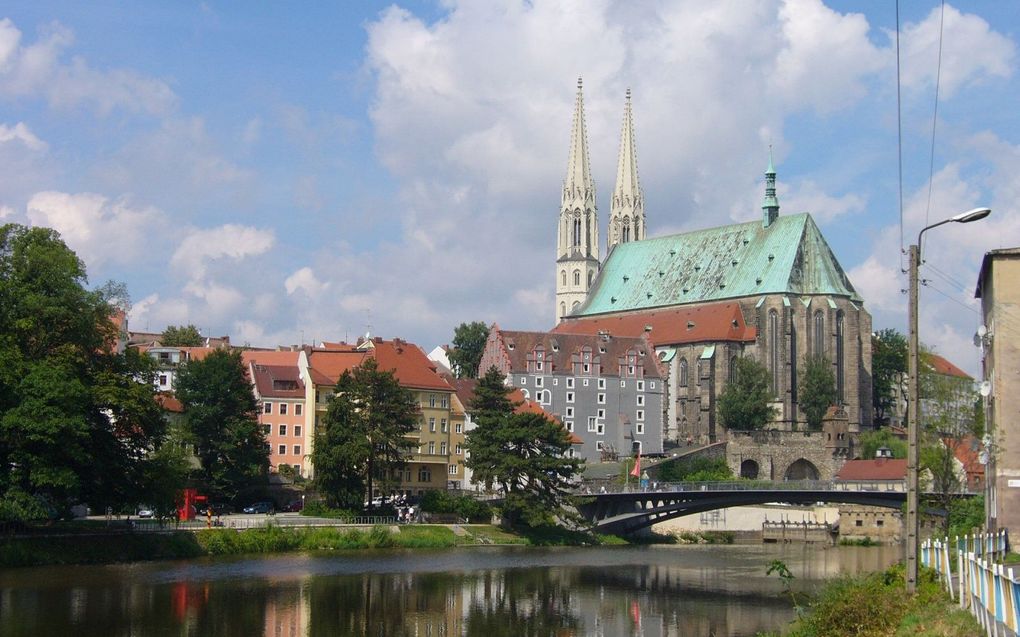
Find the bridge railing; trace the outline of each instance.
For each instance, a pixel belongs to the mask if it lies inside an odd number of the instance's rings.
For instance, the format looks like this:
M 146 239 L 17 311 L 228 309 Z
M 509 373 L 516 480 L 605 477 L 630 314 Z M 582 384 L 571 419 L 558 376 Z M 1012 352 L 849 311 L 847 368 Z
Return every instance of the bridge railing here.
M 641 493 L 699 491 L 775 491 L 779 490 L 794 491 L 864 491 L 868 492 L 881 491 L 899 491 L 903 490 L 884 486 L 880 487 L 869 483 L 828 480 L 800 480 L 780 481 L 741 480 L 735 481 L 701 482 L 649 482 L 645 485 L 634 484 L 586 486 L 575 492 L 579 495 L 595 495 L 613 493 Z

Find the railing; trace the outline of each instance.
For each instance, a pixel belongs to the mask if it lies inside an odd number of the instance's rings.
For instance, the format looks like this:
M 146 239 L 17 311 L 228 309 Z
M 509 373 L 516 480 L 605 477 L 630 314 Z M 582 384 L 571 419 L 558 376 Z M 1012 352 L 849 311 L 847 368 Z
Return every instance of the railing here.
M 665 492 L 696 491 L 825 491 L 902 492 L 902 488 L 888 485 L 856 482 L 809 480 L 787 481 L 740 480 L 736 481 L 704 482 L 649 482 L 643 486 L 636 484 L 620 484 L 601 485 L 597 488 L 586 486 L 574 492 L 578 495 L 596 495 L 612 493 L 631 493 L 635 494 Z
M 956 537 L 953 543 L 948 538 L 926 540 L 921 546 L 921 559 L 923 564 L 936 570 L 951 596 L 958 598 L 961 608 L 969 609 L 989 635 L 1001 635 L 1017 636 L 1020 629 L 1020 580 L 1011 569 L 996 562 L 1006 555 L 1009 549 L 1008 534 L 1003 530 L 997 533 L 978 534 L 971 536 Z M 950 569 L 952 552 L 957 559 L 958 596 L 954 591 L 952 575 Z
M 211 528 L 220 528 L 242 530 L 272 526 L 293 528 L 392 525 L 399 524 L 394 516 L 360 516 L 338 519 L 318 518 L 299 516 L 301 517 L 272 517 L 252 518 L 242 517 L 235 519 L 229 517 L 214 519 L 211 526 L 205 519 L 177 522 L 162 522 L 158 520 L 134 520 L 132 526 L 132 530 L 142 532 L 196 531 Z

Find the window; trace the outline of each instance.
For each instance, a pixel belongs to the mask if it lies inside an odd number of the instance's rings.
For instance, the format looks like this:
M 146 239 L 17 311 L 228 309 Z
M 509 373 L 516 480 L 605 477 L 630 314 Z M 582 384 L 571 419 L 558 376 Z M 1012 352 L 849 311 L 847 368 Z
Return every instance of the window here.
M 567 406 L 565 409 L 565 417 L 573 417 L 574 413 L 574 407 L 572 406 Z
M 597 429 L 596 431 L 597 435 L 604 435 L 605 431 L 605 427 L 604 423 L 598 423 L 597 425 Z
M 859 519 L 855 520 L 855 526 L 860 527 L 864 526 L 863 525 L 863 521 Z
M 637 391 L 644 391 L 644 381 L 636 381 L 636 387 Z
M 278 454 L 281 455 L 285 455 L 286 453 L 286 445 L 285 445 L 280 444 L 278 448 Z
M 606 404 L 606 394 L 604 393 L 599 393 L 597 396 L 597 403 L 600 404 Z
M 569 388 L 574 388 L 574 378 L 567 378 L 566 381 L 566 387 Z
M 455 451 L 456 455 L 462 455 L 463 451 L 463 448 L 461 444 L 457 444 L 455 448 Z
M 287 434 L 287 425 L 285 424 L 280 424 L 278 430 L 279 435 L 282 436 L 286 436 Z
M 652 390 L 654 390 L 656 386 L 654 381 L 651 381 L 649 384 L 649 388 Z
M 448 474 L 451 475 L 455 475 L 458 473 L 456 464 L 451 464 L 449 465 L 448 466 Z
M 599 378 L 598 381 L 598 389 L 605 389 L 606 385 L 606 382 L 604 378 Z
M 589 379 L 585 378 L 584 380 L 583 378 L 583 385 L 584 387 L 588 387 L 589 385 Z M 586 365 L 586 370 L 584 371 L 587 371 L 587 367 Z
M 728 381 L 731 383 L 735 383 L 737 379 L 737 363 L 738 357 L 733 355 L 730 359 Z
M 779 344 L 780 335 L 779 330 L 778 313 L 774 310 L 770 310 L 768 316 L 768 341 L 769 363 L 771 375 L 771 388 L 774 394 L 778 394 L 780 389 L 779 370 L 780 363 Z
M 811 353 L 816 357 L 824 355 L 824 315 L 822 310 L 815 311 L 813 330 L 813 350 Z
M 264 425 L 263 426 L 263 434 L 268 436 L 271 432 L 271 426 L 270 424 L 266 424 Z
M 586 362 L 587 363 L 583 363 L 582 368 L 582 372 L 586 374 L 591 372 L 590 371 L 590 364 Z M 588 384 L 588 380 L 586 378 L 584 381 L 585 386 L 589 385 Z
M 294 435 L 298 437 L 302 436 L 302 426 L 300 425 L 294 425 Z
M 606 410 L 603 408 L 597 410 L 597 418 L 600 419 L 604 419 L 606 414 Z
M 558 378 L 552 378 L 553 386 L 558 386 Z
M 565 421 L 565 426 L 568 432 L 573 432 L 574 430 L 574 425 L 573 421 Z
M 441 442 L 440 447 L 440 454 L 443 455 L 447 455 L 448 449 L 447 442 L 443 441 L 445 442 Z
M 884 520 L 880 519 L 876 520 L 876 526 L 879 527 L 883 527 L 884 525 Z
M 448 408 L 448 403 L 449 399 L 447 395 L 442 395 L 440 400 L 440 404 L 441 408 Z
M 569 403 L 573 403 L 574 401 L 574 392 L 567 392 L 566 395 L 566 402 Z
M 301 416 L 303 413 L 303 405 L 300 403 L 296 403 L 298 404 L 295 404 L 294 414 L 297 416 Z
M 543 377 L 536 377 L 535 380 L 535 387 L 543 387 Z
M 844 385 L 845 378 L 844 357 L 844 346 L 845 316 L 841 309 L 836 316 L 836 341 L 835 346 L 837 398 L 841 404 L 845 400 Z
M 162 388 L 162 386 L 167 386 L 168 384 L 168 377 L 166 374 L 162 374 L 160 375 L 159 376 L 159 384 Z
M 594 432 L 596 429 L 596 418 L 593 416 L 589 416 L 588 420 L 587 431 L 590 432 Z
M 435 454 L 435 447 L 436 449 L 435 441 L 429 441 L 428 446 L 428 452 L 431 456 Z
M 447 433 L 448 431 L 448 423 L 446 418 L 441 418 L 440 424 L 442 433 Z
M 637 422 L 635 428 L 635 433 L 640 435 L 645 433 L 644 432 L 644 423 L 642 422 Z
M 679 387 L 688 387 L 688 366 L 686 358 L 681 358 L 679 362 Z
M 287 415 L 288 411 L 288 404 L 286 403 L 280 403 L 279 407 L 279 411 L 280 415 Z
M 300 455 L 301 453 L 301 446 L 299 445 L 294 445 L 293 447 L 293 451 L 294 455 Z
M 644 401 L 644 395 L 638 395 L 636 396 L 637 404 L 638 406 L 642 406 L 645 404 Z
M 552 400 L 552 395 L 551 391 L 545 390 L 540 394 L 539 398 L 541 404 L 547 405 L 551 404 Z
M 567 271 L 563 270 L 561 272 L 561 285 L 565 287 L 567 285 L 567 281 L 566 272 Z
M 604 445 L 603 441 L 596 441 L 596 450 L 601 451 L 605 450 L 604 449 Z
M 435 408 L 436 406 L 436 395 L 434 394 L 430 394 L 429 397 L 429 407 L 431 408 Z
M 456 423 L 455 426 L 455 433 L 460 434 L 463 432 L 463 425 L 460 423 Z
M 636 420 L 640 422 L 645 420 L 644 419 L 645 411 L 640 409 L 636 411 Z
M 521 377 L 520 378 L 520 385 L 523 386 L 527 384 L 527 377 L 523 376 Z
M 580 272 L 581 271 L 575 270 L 573 274 L 574 284 L 576 286 L 580 285 Z
M 418 475 L 418 482 L 431 482 L 431 472 L 429 468 L 425 466 L 419 468 Z
M 263 413 L 266 414 L 272 414 L 272 403 L 270 402 L 265 402 L 263 405 Z
M 435 432 L 436 430 L 436 426 L 435 417 L 429 417 L 429 431 L 431 432 Z

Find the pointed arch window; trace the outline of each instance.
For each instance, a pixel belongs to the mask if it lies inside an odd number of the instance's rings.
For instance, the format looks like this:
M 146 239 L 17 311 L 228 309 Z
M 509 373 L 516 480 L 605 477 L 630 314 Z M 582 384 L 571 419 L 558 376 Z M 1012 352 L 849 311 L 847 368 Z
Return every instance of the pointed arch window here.
M 581 246 L 582 223 L 579 216 L 574 219 L 573 228 L 572 246 L 577 247 Z
M 772 391 L 778 395 L 780 389 L 779 364 L 780 359 L 779 350 L 779 331 L 778 314 L 776 310 L 770 310 L 768 317 L 768 342 L 769 364 L 771 376 Z
M 561 317 L 566 316 L 566 307 L 565 303 L 561 302 L 560 307 L 560 315 Z
M 836 316 L 836 340 L 835 347 L 836 369 L 837 396 L 841 405 L 845 399 L 845 354 L 844 350 L 845 330 L 845 315 L 841 309 Z
M 591 285 L 593 280 L 594 272 L 595 271 L 589 270 L 588 275 L 587 281 L 589 288 Z
M 728 373 L 730 383 L 735 383 L 737 379 L 737 362 L 738 358 L 735 355 L 730 358 L 729 365 L 729 375 Z
M 813 348 L 812 355 L 816 357 L 824 356 L 824 316 L 823 311 L 819 310 L 814 313 L 813 338 Z
M 566 287 L 567 283 L 567 275 L 565 270 L 561 270 L 561 285 Z
M 622 242 L 625 243 L 630 241 L 630 226 L 625 223 L 622 228 Z
M 573 273 L 573 282 L 575 286 L 579 286 L 581 281 L 581 274 L 579 270 L 575 270 Z
M 679 377 L 679 387 L 688 387 L 688 364 L 686 358 L 681 358 L 678 365 L 679 369 L 678 375 Z

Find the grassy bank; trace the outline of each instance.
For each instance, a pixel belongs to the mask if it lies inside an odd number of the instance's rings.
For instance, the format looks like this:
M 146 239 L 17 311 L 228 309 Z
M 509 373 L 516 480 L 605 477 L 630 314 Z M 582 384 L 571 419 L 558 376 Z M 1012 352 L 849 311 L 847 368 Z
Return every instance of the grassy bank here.
M 846 577 L 829 582 L 808 605 L 804 615 L 794 623 L 789 631 L 782 633 L 787 637 L 969 637 L 981 634 L 982 630 L 973 617 L 955 604 L 937 581 L 933 571 L 923 571 L 915 597 L 906 596 L 903 566 L 899 565 L 880 572 L 858 577 Z M 794 596 L 794 604 L 802 604 L 807 600 Z
M 513 533 L 490 525 L 461 525 L 459 535 L 450 527 L 442 525 L 417 525 L 400 527 L 395 531 L 386 525 L 366 529 L 347 529 L 335 527 L 288 528 L 275 526 L 241 531 L 225 528 L 160 534 L 128 533 L 113 535 L 87 535 L 34 537 L 0 540 L 0 567 L 33 566 L 53 564 L 96 564 L 165 559 L 179 559 L 218 555 L 263 554 L 299 551 L 337 551 L 382 548 L 450 548 L 458 546 L 487 545 L 572 546 L 627 544 L 625 540 L 611 536 L 596 536 L 556 529 L 539 529 L 526 534 Z

